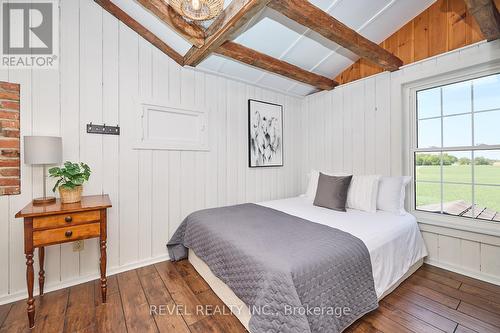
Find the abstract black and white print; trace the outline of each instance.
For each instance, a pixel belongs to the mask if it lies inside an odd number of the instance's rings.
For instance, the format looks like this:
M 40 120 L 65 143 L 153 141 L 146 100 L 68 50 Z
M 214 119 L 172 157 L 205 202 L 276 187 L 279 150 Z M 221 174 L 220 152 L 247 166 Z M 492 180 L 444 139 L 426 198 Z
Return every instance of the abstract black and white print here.
M 249 100 L 249 167 L 256 167 L 283 166 L 283 113 L 282 106 L 255 100 Z

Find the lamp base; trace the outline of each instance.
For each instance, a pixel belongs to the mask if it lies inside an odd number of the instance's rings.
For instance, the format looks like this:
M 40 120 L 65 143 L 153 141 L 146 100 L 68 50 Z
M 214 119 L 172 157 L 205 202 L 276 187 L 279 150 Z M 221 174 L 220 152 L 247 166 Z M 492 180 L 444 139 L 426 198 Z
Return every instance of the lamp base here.
M 33 205 L 44 205 L 51 204 L 56 202 L 56 198 L 54 197 L 39 197 L 41 198 L 36 198 L 32 200 Z

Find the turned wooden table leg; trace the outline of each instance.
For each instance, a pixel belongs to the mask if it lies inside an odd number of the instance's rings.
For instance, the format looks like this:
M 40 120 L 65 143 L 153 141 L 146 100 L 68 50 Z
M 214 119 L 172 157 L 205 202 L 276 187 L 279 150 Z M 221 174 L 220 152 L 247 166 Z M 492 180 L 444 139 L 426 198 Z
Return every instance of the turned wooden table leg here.
M 101 240 L 100 243 L 100 249 L 101 253 L 100 260 L 100 275 L 101 273 L 100 282 L 101 289 L 102 303 L 106 303 L 107 284 L 106 271 L 106 240 Z
M 28 292 L 27 311 L 29 322 L 29 328 L 34 328 L 35 310 L 35 306 L 34 302 L 35 302 L 33 295 L 34 276 L 33 263 L 34 263 L 33 256 L 33 249 L 30 253 L 26 253 L 26 262 L 27 268 L 26 272 L 27 284 Z
M 100 239 L 100 281 L 101 291 L 102 303 L 106 303 L 107 284 L 106 271 L 106 260 L 107 262 L 106 253 L 106 243 L 107 235 L 106 231 L 107 227 L 106 228 L 107 222 L 107 213 L 106 209 L 101 210 Z
M 44 292 L 45 270 L 44 272 L 44 258 L 45 254 L 44 247 L 40 247 L 38 250 L 39 260 L 39 284 L 40 296 L 43 296 Z
M 33 237 L 32 239 L 33 231 L 33 223 L 32 218 L 24 218 L 24 251 L 26 259 L 26 277 L 28 293 L 27 307 L 27 311 L 29 323 L 29 328 L 33 328 L 35 320 L 35 301 L 33 295 L 34 280 L 33 257 L 34 250 L 33 245 Z

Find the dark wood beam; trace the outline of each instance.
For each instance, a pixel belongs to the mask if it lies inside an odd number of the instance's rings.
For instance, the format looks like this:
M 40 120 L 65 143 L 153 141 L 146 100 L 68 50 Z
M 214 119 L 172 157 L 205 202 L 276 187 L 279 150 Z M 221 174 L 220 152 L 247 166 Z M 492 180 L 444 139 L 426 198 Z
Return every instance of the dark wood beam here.
M 206 38 L 205 43 L 201 48 L 193 47 L 188 51 L 184 57 L 184 64 L 191 66 L 196 66 L 218 48 L 226 41 L 235 38 L 242 28 L 248 21 L 268 4 L 271 0 L 233 0 L 229 5 L 214 21 L 209 27 L 206 32 Z
M 464 0 L 467 6 L 470 14 L 474 17 L 476 21 L 479 25 L 482 32 L 484 36 L 488 41 L 492 41 L 500 38 L 500 13 L 493 0 Z
M 306 71 L 301 68 L 286 62 L 277 59 L 244 46 L 233 42 L 227 41 L 213 52 L 233 59 L 252 66 L 302 82 L 318 88 L 322 90 L 331 90 L 338 84 L 334 81 L 330 79 L 314 73 Z
M 347 49 L 361 57 L 368 60 L 385 69 L 393 72 L 403 65 L 403 61 L 378 45 L 367 39 L 320 9 L 316 7 L 306 0 L 274 0 L 269 3 L 269 7 L 281 13 L 289 18 Z
M 172 28 L 192 44 L 197 47 L 203 46 L 205 39 L 205 31 L 197 25 L 187 21 L 169 5 L 162 0 L 137 0 L 140 4 L 161 20 Z
M 182 56 L 147 29 L 114 4 L 109 0 L 93 0 L 98 4 L 104 9 L 114 16 L 145 39 L 151 43 L 156 47 L 175 61 L 182 66 L 184 65 L 183 58 Z M 88 24 L 92 24 L 91 22 Z

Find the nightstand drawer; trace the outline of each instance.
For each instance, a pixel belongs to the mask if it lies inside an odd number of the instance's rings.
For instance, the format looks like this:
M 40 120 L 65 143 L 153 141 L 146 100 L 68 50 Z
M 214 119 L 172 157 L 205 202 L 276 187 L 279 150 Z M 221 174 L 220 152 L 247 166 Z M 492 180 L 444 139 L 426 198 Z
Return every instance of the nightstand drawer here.
M 48 245 L 72 241 L 89 238 L 98 237 L 100 234 L 100 223 L 93 223 L 89 224 L 85 224 L 54 229 L 50 229 L 39 231 L 33 231 L 33 244 L 35 247 Z
M 33 218 L 33 229 L 37 230 L 63 227 L 89 223 L 92 222 L 96 222 L 100 220 L 100 211 L 96 210 L 97 211 L 90 211 L 64 214 L 48 216 L 41 217 L 37 217 Z

